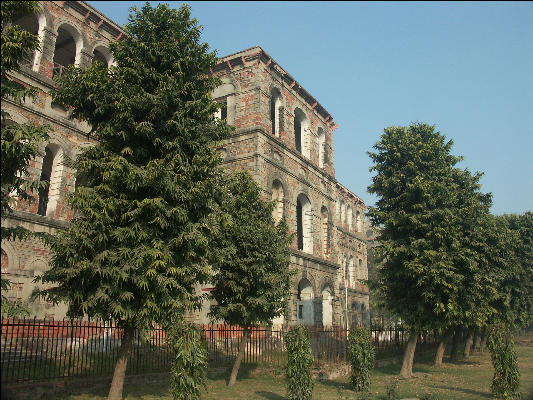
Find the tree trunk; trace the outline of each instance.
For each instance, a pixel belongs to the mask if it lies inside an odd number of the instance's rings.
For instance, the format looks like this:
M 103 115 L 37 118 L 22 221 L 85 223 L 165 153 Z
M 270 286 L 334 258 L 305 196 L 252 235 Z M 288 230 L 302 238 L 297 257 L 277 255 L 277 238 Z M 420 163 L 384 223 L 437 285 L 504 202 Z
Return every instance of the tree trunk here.
M 459 346 L 460 342 L 461 328 L 456 328 L 454 334 L 452 342 L 451 357 L 451 361 L 454 362 L 458 361 L 459 357 Z
M 405 350 L 401 369 L 400 374 L 403 378 L 412 378 L 412 370 L 414 358 L 418 336 L 418 331 L 411 331 L 410 334 L 406 350 Z
M 131 351 L 135 328 L 133 327 L 126 327 L 124 331 L 118 358 L 115 368 L 108 396 L 108 400 L 122 400 L 122 396 L 124 380 L 129 356 Z
M 436 353 L 434 361 L 434 366 L 436 367 L 440 367 L 442 366 L 442 362 L 446 347 L 446 345 L 450 338 L 453 333 L 453 329 L 449 329 L 445 331 L 445 332 L 439 343 Z
M 251 335 L 251 331 L 249 327 L 244 328 L 243 337 L 240 344 L 239 351 L 235 360 L 227 386 L 233 386 L 236 382 L 238 371 L 240 367 L 248 341 L 248 340 Z
M 481 332 L 478 330 L 476 330 L 475 337 L 474 336 L 474 341 L 473 350 L 476 351 L 480 351 L 481 337 Z
M 480 351 L 483 352 L 485 348 L 487 339 L 487 332 L 485 327 L 482 332 L 482 334 L 480 344 Z
M 474 331 L 471 327 L 468 331 L 468 335 L 466 341 L 464 350 L 463 355 L 465 357 L 469 357 L 471 352 L 471 350 L 473 343 Z

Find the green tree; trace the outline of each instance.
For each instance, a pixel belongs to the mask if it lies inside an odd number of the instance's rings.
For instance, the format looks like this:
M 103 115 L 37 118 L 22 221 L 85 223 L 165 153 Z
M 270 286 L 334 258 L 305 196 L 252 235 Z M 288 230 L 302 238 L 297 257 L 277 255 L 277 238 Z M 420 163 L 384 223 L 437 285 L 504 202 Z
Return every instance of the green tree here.
M 494 285 L 493 264 L 488 264 L 486 258 L 487 249 L 489 245 L 488 239 L 491 235 L 490 216 L 489 209 L 492 203 L 490 194 L 485 194 L 480 191 L 479 181 L 481 173 L 472 174 L 467 170 L 455 168 L 453 172 L 454 179 L 453 192 L 454 199 L 449 208 L 454 210 L 455 222 L 459 228 L 458 235 L 458 245 L 451 249 L 451 253 L 453 270 L 457 278 L 455 292 L 449 300 L 449 309 L 442 317 L 437 325 L 443 333 L 435 358 L 435 366 L 441 366 L 446 342 L 452 335 L 454 331 L 458 333 L 460 326 L 467 328 L 468 336 L 464 351 L 468 353 L 473 340 L 473 332 L 486 324 L 487 318 L 493 311 L 490 302 L 494 295 Z M 458 338 L 455 334 L 453 356 L 459 354 Z
M 510 230 L 514 235 L 510 238 L 513 242 L 513 250 L 516 262 L 516 273 L 509 275 L 509 280 L 505 283 L 509 287 L 510 295 L 509 305 L 511 314 L 509 320 L 510 324 L 514 327 L 519 328 L 524 328 L 533 322 L 533 213 L 528 211 L 520 215 L 514 214 L 510 214 L 502 216 L 500 221 L 502 225 Z
M 497 396 L 505 400 L 519 399 L 520 374 L 512 334 L 507 323 L 498 322 L 491 325 L 488 337 L 488 346 L 491 354 L 491 358 L 494 369 L 493 379 L 491 385 L 491 391 Z
M 28 87 L 13 79 L 13 73 L 20 71 L 20 65 L 23 59 L 40 47 L 37 36 L 25 30 L 16 24 L 17 20 L 26 15 L 35 14 L 38 9 L 37 2 L 3 1 L 1 5 L 1 22 L 2 26 L 1 41 L 1 90 L 2 94 L 1 127 L 1 207 L 2 218 L 13 212 L 16 202 L 20 200 L 29 202 L 34 200 L 33 193 L 37 191 L 40 183 L 31 181 L 28 176 L 28 168 L 30 161 L 40 154 L 39 149 L 41 143 L 48 138 L 45 126 L 38 127 L 31 123 L 19 124 L 13 122 L 8 111 L 4 108 L 4 104 L 12 104 L 19 105 L 27 98 L 32 99 L 36 92 L 36 88 Z M 20 303 L 11 301 L 4 296 L 4 292 L 10 287 L 9 279 L 1 279 L 2 299 L 2 313 L 11 316 L 28 315 L 28 309 Z M 21 227 L 11 227 L 1 226 L 1 240 L 23 239 L 29 235 L 29 231 Z
M 370 332 L 367 328 L 361 327 L 351 328 L 349 335 L 348 350 L 349 359 L 351 363 L 351 372 L 350 381 L 353 388 L 356 392 L 369 391 L 370 387 L 370 371 L 374 368 L 375 356 L 375 349 L 373 344 L 372 344 Z
M 446 142 L 444 136 L 427 124 L 415 123 L 407 127 L 390 127 L 385 129 L 384 133 L 374 147 L 377 151 L 368 153 L 374 163 L 370 170 L 376 172 L 368 191 L 379 196 L 375 207 L 370 208 L 369 214 L 374 224 L 381 226 L 379 239 L 381 246 L 377 249 L 385 260 L 378 272 L 378 281 L 382 288 L 380 294 L 387 309 L 400 317 L 410 331 L 409 341 L 404 356 L 400 375 L 410 378 L 418 334 L 422 329 L 431 329 L 439 326 L 447 319 L 454 318 L 458 287 L 462 282 L 462 276 L 455 271 L 454 265 L 457 252 L 461 250 L 461 241 L 457 194 L 461 192 L 458 187 L 457 171 L 454 167 L 462 158 L 450 154 L 453 141 Z
M 294 325 L 289 331 L 285 337 L 287 350 L 287 365 L 286 369 L 287 387 L 287 398 L 290 400 L 310 400 L 312 396 L 314 384 L 311 370 L 313 362 L 313 356 L 310 344 L 308 329 L 302 325 Z
M 226 124 L 215 119 L 214 115 L 219 105 L 212 103 L 210 94 L 220 81 L 205 73 L 218 62 L 214 52 L 209 53 L 207 43 L 200 43 L 201 26 L 190 15 L 190 8 L 184 4 L 178 11 L 163 4 L 153 8 L 148 3 L 140 10 L 133 7 L 124 38 L 110 46 L 116 65 L 107 69 L 99 62 L 84 70 L 72 66 L 61 79 L 54 100 L 71 107 L 71 117 L 89 122 L 92 135 L 99 143 L 82 151 L 72 165 L 86 178 L 68 200 L 76 213 L 70 227 L 49 240 L 53 255 L 50 268 L 39 281 L 56 285 L 40 294 L 54 302 L 67 301 L 69 316 L 88 316 L 114 320 L 125 330 L 109 394 L 109 399 L 121 399 L 125 372 L 135 330 L 148 328 L 155 322 L 165 327 L 180 319 L 185 311 L 198 304 L 194 286 L 211 278 L 208 261 L 211 212 L 220 159 L 214 147 L 231 132 Z
M 175 400 L 197 400 L 201 398 L 201 389 L 206 387 L 208 361 L 207 346 L 203 337 L 199 329 L 193 325 L 183 321 L 179 321 L 168 330 L 168 341 L 170 349 L 174 352 L 174 358 L 171 371 L 170 386 L 170 392 Z
M 292 273 L 289 268 L 289 249 L 290 237 L 284 219 L 276 226 L 272 217 L 274 203 L 261 200 L 261 190 L 248 172 L 231 172 L 225 176 L 219 214 L 220 225 L 214 239 L 217 244 L 213 260 L 214 274 L 211 295 L 217 304 L 212 307 L 210 316 L 215 319 L 223 319 L 227 324 L 243 326 L 244 331 L 238 354 L 235 360 L 228 385 L 232 386 L 236 380 L 238 371 L 252 328 L 260 324 L 268 324 L 285 311 L 290 293 L 290 280 Z

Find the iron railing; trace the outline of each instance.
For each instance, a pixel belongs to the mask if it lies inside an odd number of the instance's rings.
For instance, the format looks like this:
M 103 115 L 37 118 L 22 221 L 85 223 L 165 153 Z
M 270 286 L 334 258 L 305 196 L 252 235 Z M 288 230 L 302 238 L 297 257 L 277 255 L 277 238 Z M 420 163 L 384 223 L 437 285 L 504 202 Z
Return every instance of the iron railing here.
M 111 323 L 99 321 L 19 319 L 3 318 L 1 324 L 1 381 L 5 383 L 47 380 L 58 378 L 112 376 L 120 348 L 122 329 Z M 142 332 L 136 332 L 127 368 L 127 375 L 169 371 L 172 361 L 172 354 L 166 344 L 166 332 L 158 327 Z M 283 367 L 286 362 L 284 331 L 258 327 L 253 329 L 244 355 L 243 364 L 266 364 Z M 243 334 L 242 327 L 210 324 L 201 326 L 207 348 L 210 365 L 226 365 L 232 362 L 238 351 Z M 347 361 L 347 331 L 342 328 L 311 328 L 309 329 L 311 345 L 315 362 L 319 364 Z M 387 329 L 372 328 L 371 333 L 378 360 L 402 353 L 408 337 L 400 326 Z M 438 342 L 438 336 L 431 332 L 420 336 L 416 351 L 424 351 Z

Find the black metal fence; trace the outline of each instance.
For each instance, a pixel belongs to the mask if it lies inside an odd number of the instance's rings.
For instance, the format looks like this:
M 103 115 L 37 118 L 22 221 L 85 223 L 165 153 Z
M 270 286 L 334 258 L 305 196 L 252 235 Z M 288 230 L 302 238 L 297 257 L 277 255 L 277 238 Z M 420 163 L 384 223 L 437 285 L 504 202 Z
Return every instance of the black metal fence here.
M 35 319 L 2 319 L 1 328 L 1 381 L 6 383 L 45 380 L 69 377 L 95 377 L 112 375 L 119 351 L 122 334 L 122 330 L 110 323 L 95 321 L 66 320 L 62 321 L 48 320 L 40 320 Z M 166 344 L 166 335 L 163 329 L 154 329 L 136 333 L 127 369 L 127 375 L 169 371 L 172 360 L 172 355 Z M 265 364 L 282 366 L 286 363 L 284 331 L 277 331 L 266 328 L 253 328 L 243 360 L 243 364 Z M 226 365 L 232 361 L 237 353 L 243 334 L 242 328 L 223 325 L 203 325 L 202 330 L 207 346 L 210 364 Z M 310 339 L 314 357 L 317 364 L 346 361 L 347 331 L 341 328 L 310 328 Z M 386 329 L 372 328 L 371 332 L 378 359 L 396 355 L 402 353 L 408 337 L 400 327 Z M 418 351 L 422 351 L 429 346 L 434 346 L 438 339 L 436 335 L 429 333 L 419 337 Z

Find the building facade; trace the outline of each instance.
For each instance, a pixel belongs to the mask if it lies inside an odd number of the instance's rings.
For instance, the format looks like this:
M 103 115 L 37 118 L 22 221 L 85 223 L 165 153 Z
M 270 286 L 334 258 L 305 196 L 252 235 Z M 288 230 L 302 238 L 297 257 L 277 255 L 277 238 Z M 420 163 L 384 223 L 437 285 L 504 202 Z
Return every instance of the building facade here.
M 274 325 L 301 323 L 318 326 L 344 326 L 368 322 L 368 288 L 359 281 L 368 278 L 364 202 L 335 179 L 333 133 L 337 127 L 331 115 L 290 75 L 259 46 L 223 58 L 210 72 L 223 81 L 213 94 L 213 99 L 225 105 L 217 115 L 235 127 L 234 133 L 220 149 L 224 167 L 232 169 L 248 169 L 263 190 L 265 199 L 278 201 L 273 216 L 276 221 L 284 217 L 296 235 L 291 247 L 291 265 L 297 272 L 292 288 L 289 314 L 273 321 Z M 48 190 L 40 192 L 37 199 L 29 205 L 19 202 L 14 216 L 1 220 L 6 226 L 21 225 L 33 231 L 53 232 L 67 226 L 74 213 L 65 204 L 65 195 L 75 189 L 75 172 L 61 163 L 65 156 L 74 157 L 81 148 L 95 143 L 88 135 L 90 128 L 84 122 L 67 120 L 67 110 L 52 102 L 49 93 L 54 86 L 53 75 L 62 73 L 64 66 L 74 64 L 84 67 L 97 60 L 111 66 L 113 60 L 109 48 L 110 41 L 119 40 L 124 33 L 120 27 L 86 3 L 80 1 L 64 2 L 40 2 L 40 15 L 21 20 L 19 24 L 40 37 L 41 47 L 14 77 L 39 89 L 38 95 L 21 106 L 2 100 L 2 105 L 12 116 L 10 123 L 32 122 L 38 125 L 50 125 L 50 141 L 43 146 L 43 157 L 32 161 L 30 171 L 31 178 L 50 181 Z M 28 299 L 34 287 L 33 278 L 48 267 L 49 251 L 42 243 L 33 239 L 27 242 L 2 242 L 2 277 L 10 278 L 12 285 L 7 297 L 23 300 Z M 63 317 L 67 307 L 36 302 L 29 304 L 36 317 Z M 203 310 L 193 316 L 199 322 L 206 322 L 207 303 Z

